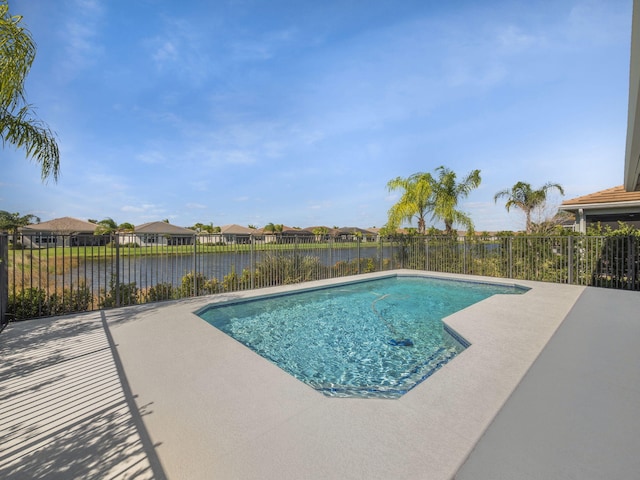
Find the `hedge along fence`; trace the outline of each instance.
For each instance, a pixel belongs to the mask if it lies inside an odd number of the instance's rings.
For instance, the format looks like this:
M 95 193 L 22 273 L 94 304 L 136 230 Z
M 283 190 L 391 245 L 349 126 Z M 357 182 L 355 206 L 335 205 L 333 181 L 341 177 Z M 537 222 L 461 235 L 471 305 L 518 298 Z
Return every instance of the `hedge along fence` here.
M 548 237 L 514 236 L 487 237 L 405 236 L 366 241 L 356 237 L 347 240 L 290 237 L 268 242 L 252 238 L 226 238 L 224 242 L 212 242 L 197 236 L 188 245 L 157 245 L 145 248 L 134 244 L 119 245 L 117 239 L 83 245 L 75 238 L 63 238 L 59 244 L 76 246 L 59 247 L 49 244 L 41 248 L 2 248 L 2 242 L 8 243 L 6 235 L 0 237 L 0 295 L 0 308 L 5 304 L 6 314 L 2 317 L 17 320 L 234 291 L 289 284 L 401 268 L 604 287 L 640 290 L 639 234 L 624 232 L 597 236 L 558 236 Z

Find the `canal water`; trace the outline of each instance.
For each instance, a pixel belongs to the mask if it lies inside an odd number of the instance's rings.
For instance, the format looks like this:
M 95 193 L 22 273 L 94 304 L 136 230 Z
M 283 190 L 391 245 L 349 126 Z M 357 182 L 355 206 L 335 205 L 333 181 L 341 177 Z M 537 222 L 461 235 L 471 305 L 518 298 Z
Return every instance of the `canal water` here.
M 190 272 L 195 271 L 209 279 L 223 280 L 225 276 L 233 272 L 239 275 L 246 269 L 252 269 L 268 256 L 276 252 L 255 250 L 253 254 L 249 251 L 244 251 L 217 253 L 144 255 L 124 255 L 120 257 L 119 269 L 117 269 L 115 257 L 82 261 L 64 275 L 64 282 L 70 286 L 84 284 L 96 292 L 101 288 L 109 288 L 109 283 L 117 272 L 120 283 L 130 283 L 135 282 L 138 287 L 144 288 L 164 283 L 168 283 L 175 287 L 180 285 L 184 276 Z M 371 247 L 327 249 L 316 249 L 311 252 L 303 250 L 285 250 L 277 251 L 278 256 L 292 257 L 296 256 L 318 258 L 321 265 L 326 267 L 334 265 L 339 262 L 350 262 L 365 258 L 372 258 L 379 263 L 380 251 L 384 258 L 390 258 L 392 248 L 387 246 L 381 248 Z

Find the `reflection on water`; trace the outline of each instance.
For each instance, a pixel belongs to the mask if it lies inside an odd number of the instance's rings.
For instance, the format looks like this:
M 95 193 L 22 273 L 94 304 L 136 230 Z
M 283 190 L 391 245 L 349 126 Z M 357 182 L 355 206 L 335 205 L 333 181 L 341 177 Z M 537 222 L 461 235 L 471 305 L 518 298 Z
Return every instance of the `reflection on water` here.
M 180 285 L 183 277 L 188 273 L 194 271 L 202 274 L 208 279 L 214 278 L 222 281 L 227 274 L 234 272 L 239 274 L 246 269 L 251 270 L 273 252 L 261 251 L 240 251 L 236 252 L 184 254 L 143 255 L 120 256 L 118 276 L 122 284 L 135 282 L 137 286 L 143 288 L 165 283 L 176 287 Z M 96 292 L 101 288 L 108 288 L 110 280 L 117 270 L 115 256 L 106 258 L 82 260 L 57 281 L 76 285 L 84 283 Z M 362 258 L 379 258 L 380 249 L 376 247 L 361 247 L 360 249 L 354 248 L 326 249 L 309 252 L 302 250 L 283 250 L 277 252 L 279 256 L 292 257 L 296 255 L 316 257 L 323 266 L 332 266 L 339 262 L 350 262 Z M 384 247 L 384 258 L 391 256 L 391 247 Z

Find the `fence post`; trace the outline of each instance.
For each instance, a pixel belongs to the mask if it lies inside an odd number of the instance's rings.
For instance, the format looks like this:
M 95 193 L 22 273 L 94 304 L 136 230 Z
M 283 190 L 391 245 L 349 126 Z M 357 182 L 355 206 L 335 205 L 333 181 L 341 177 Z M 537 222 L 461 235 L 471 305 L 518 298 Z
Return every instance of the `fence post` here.
M 119 236 L 117 233 L 113 233 L 112 236 L 114 245 L 116 249 L 116 254 L 115 261 L 116 263 L 115 268 L 116 274 L 115 272 L 116 281 L 115 279 L 116 295 L 116 307 L 120 307 L 120 274 L 119 241 Z
M 429 249 L 429 237 L 423 235 L 422 240 L 425 251 L 425 261 L 424 270 L 429 272 L 430 247 Z
M 198 287 L 197 283 L 198 279 L 197 264 L 197 234 L 193 234 L 193 256 L 192 260 L 193 282 L 193 295 L 194 297 L 198 295 Z
M 466 274 L 467 272 L 467 237 L 463 237 L 463 274 Z
M 629 235 L 626 240 L 627 240 L 627 282 L 629 290 L 635 290 L 635 283 L 636 278 L 635 263 L 636 254 L 635 247 L 635 239 L 633 236 Z
M 250 288 L 253 289 L 255 288 L 255 238 L 253 234 L 250 237 Z
M 568 283 L 573 286 L 574 283 L 574 252 L 573 237 L 569 235 L 568 240 Z
M 0 234 L 0 332 L 8 323 L 7 309 L 8 307 L 8 234 Z
M 361 249 L 360 251 L 361 245 L 361 238 L 357 237 L 356 236 L 357 244 L 357 274 L 360 274 L 361 272 L 360 259 L 361 261 Z
M 508 243 L 508 248 L 509 262 L 508 266 L 509 272 L 509 278 L 513 278 L 513 238 L 509 236 Z
M 333 269 L 334 271 L 333 264 L 333 258 L 334 238 L 332 235 L 329 239 L 328 247 L 329 251 L 329 278 L 333 278 Z

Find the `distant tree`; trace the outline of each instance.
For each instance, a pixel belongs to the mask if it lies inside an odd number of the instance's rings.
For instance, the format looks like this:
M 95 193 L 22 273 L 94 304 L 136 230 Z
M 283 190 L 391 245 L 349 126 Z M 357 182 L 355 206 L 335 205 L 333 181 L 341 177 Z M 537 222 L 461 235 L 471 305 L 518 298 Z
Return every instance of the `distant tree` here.
M 97 227 L 94 231 L 94 235 L 106 235 L 111 234 L 117 231 L 117 223 L 111 218 L 106 218 L 96 223 Z
M 257 229 L 257 226 L 252 224 L 250 224 L 249 223 L 248 228 L 256 230 L 254 229 Z
M 538 189 L 534 190 L 529 183 L 523 182 L 518 182 L 510 189 L 504 189 L 495 194 L 494 198 L 494 202 L 503 197 L 507 198 L 505 205 L 506 210 L 509 211 L 511 207 L 516 207 L 524 212 L 526 219 L 526 233 L 532 233 L 532 222 L 531 215 L 534 210 L 544 205 L 547 199 L 548 192 L 553 189 L 558 190 L 561 195 L 564 195 L 564 191 L 561 185 L 549 182 Z
M 98 220 L 96 219 L 88 219 L 89 224 L 90 223 L 97 224 L 98 222 Z
M 283 232 L 283 228 L 284 228 L 283 224 L 278 224 L 270 223 L 264 226 L 264 232 L 268 232 L 272 234 L 278 234 Z
M 134 225 L 128 222 L 125 222 L 118 225 L 113 219 L 109 217 L 97 222 L 97 227 L 93 234 L 98 235 L 108 235 L 119 232 L 133 232 L 135 229 Z
M 531 233 L 539 235 L 564 235 L 573 233 L 573 229 L 566 229 L 563 225 L 569 222 L 573 224 L 575 218 L 573 214 L 563 211 L 557 211 L 552 217 L 544 219 L 539 222 L 532 222 L 531 227 Z
M 431 208 L 431 199 L 433 191 L 433 177 L 428 173 L 416 173 L 406 178 L 398 177 L 388 182 L 387 185 L 388 192 L 399 190 L 403 192 L 397 203 L 392 206 L 388 212 L 388 227 L 396 230 L 402 222 L 406 221 L 411 224 L 414 218 L 417 219 L 418 231 L 421 235 L 425 233 L 426 223 L 425 218 Z
M 19 228 L 35 223 L 40 223 L 40 218 L 32 214 L 22 215 L 18 213 L 11 213 L 6 211 L 0 210 L 0 231 L 5 231 L 13 235 L 13 244 L 16 245 L 16 239 Z
M 132 232 L 135 230 L 135 226 L 132 224 L 128 222 L 125 222 L 118 225 L 118 231 L 125 232 Z
M 26 102 L 24 83 L 34 60 L 36 52 L 36 47 L 29 31 L 20 25 L 22 16 L 12 16 L 9 12 L 8 0 L 0 0 L 0 136 L 3 146 L 8 143 L 18 148 L 24 148 L 28 157 L 40 164 L 42 181 L 46 181 L 51 175 L 56 182 L 59 175 L 59 149 L 53 132 L 41 121 L 36 117 L 33 107 Z
M 194 230 L 198 233 L 214 233 L 213 231 L 214 227 L 213 227 L 212 223 L 208 224 L 199 223 L 195 223 L 193 226 L 189 227 L 190 229 Z
M 395 226 L 391 226 L 387 224 L 385 224 L 379 231 L 379 235 L 383 237 L 392 236 L 396 235 L 397 233 L 397 229 Z
M 169 220 L 170 219 L 163 219 L 162 222 L 166 223 L 170 223 Z
M 436 169 L 437 177 L 433 179 L 432 186 L 432 210 L 433 218 L 443 221 L 445 225 L 445 234 L 449 234 L 453 233 L 453 225 L 458 224 L 462 225 L 468 230 L 473 230 L 473 223 L 471 219 L 468 215 L 457 208 L 460 200 L 467 197 L 471 191 L 479 186 L 481 182 L 480 170 L 473 170 L 459 182 L 456 181 L 456 173 L 442 165 Z

